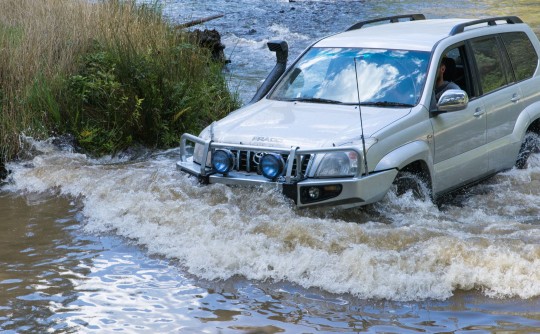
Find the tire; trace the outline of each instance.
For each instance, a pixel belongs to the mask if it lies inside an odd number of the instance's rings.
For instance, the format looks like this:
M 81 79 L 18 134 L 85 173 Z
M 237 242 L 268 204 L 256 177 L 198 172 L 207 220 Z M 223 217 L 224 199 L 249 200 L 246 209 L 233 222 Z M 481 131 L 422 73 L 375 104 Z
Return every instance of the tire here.
M 527 169 L 527 161 L 531 154 L 540 152 L 540 138 L 537 133 L 531 132 L 527 132 L 524 137 L 517 159 L 515 164 L 516 168 L 521 169 Z
M 425 176 L 415 173 L 404 171 L 400 171 L 396 177 L 394 182 L 395 188 L 395 192 L 398 197 L 403 195 L 410 191 L 411 191 L 414 198 L 419 200 L 426 201 L 431 200 L 431 191 L 428 183 Z

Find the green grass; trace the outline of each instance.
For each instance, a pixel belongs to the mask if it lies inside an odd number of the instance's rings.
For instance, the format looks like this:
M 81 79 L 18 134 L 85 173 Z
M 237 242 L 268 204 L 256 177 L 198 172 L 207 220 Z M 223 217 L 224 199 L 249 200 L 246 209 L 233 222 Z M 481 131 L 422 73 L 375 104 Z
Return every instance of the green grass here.
M 227 114 L 239 105 L 237 98 L 229 92 L 219 64 L 212 61 L 209 51 L 198 47 L 186 33 L 177 30 L 163 18 L 157 6 L 138 6 L 132 1 L 109 0 L 96 3 L 73 0 L 0 0 L 0 161 L 14 158 L 21 150 L 19 137 L 21 133 L 38 138 L 70 133 L 74 136 L 79 146 L 89 153 L 98 155 L 118 152 L 138 143 L 153 148 L 166 148 L 178 145 L 181 134 L 186 131 L 196 133 L 212 121 Z

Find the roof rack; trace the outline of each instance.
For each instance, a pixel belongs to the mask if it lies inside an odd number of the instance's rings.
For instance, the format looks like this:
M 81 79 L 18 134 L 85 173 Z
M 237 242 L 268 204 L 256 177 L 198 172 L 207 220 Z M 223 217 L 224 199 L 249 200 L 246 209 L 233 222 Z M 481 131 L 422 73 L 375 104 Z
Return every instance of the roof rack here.
M 399 19 L 409 19 L 410 21 L 421 20 L 425 20 L 425 16 L 422 14 L 408 14 L 404 15 L 399 15 L 375 19 L 364 21 L 359 22 L 350 27 L 346 30 L 344 31 L 349 31 L 359 29 L 368 24 L 376 23 L 380 22 L 389 21 L 389 23 L 395 23 L 399 22 Z
M 451 29 L 449 36 L 453 36 L 458 34 L 464 32 L 465 27 L 471 26 L 479 24 L 486 23 L 490 26 L 494 26 L 497 25 L 496 21 L 506 21 L 507 24 L 513 24 L 524 23 L 519 17 L 515 16 L 502 16 L 500 17 L 495 17 L 476 20 L 458 24 Z

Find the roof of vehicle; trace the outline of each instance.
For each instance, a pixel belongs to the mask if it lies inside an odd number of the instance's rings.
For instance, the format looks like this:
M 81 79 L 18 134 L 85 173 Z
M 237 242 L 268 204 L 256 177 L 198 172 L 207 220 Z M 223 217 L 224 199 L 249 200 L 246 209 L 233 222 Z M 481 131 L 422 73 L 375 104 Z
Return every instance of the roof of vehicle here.
M 382 24 L 372 25 L 330 36 L 321 40 L 314 45 L 316 47 L 357 47 L 414 50 L 423 51 L 431 51 L 434 45 L 439 41 L 450 36 L 450 33 L 455 26 L 461 23 L 472 21 L 471 19 L 431 19 L 427 20 L 419 20 Z M 485 24 L 477 27 L 485 27 L 488 25 Z

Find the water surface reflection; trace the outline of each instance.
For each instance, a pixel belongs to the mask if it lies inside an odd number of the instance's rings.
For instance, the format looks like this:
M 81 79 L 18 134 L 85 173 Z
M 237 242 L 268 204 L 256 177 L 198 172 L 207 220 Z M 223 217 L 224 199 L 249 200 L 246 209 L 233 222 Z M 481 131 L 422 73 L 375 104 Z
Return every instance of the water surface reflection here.
M 2 293 L 0 295 L 0 329 L 5 330 L 36 332 L 42 332 L 46 329 L 51 330 L 67 330 L 68 326 L 62 321 L 73 302 L 77 300 L 78 295 L 75 289 L 74 281 L 84 278 L 89 273 L 88 264 L 98 250 L 93 242 L 73 232 L 79 228 L 79 223 L 75 218 L 79 211 L 76 207 L 69 205 L 68 200 L 56 196 L 32 194 L 23 197 L 0 192 L 0 211 L 2 215 L 0 219 L 3 232 L 0 236 L 0 285 Z M 55 310 L 62 312 L 58 318 Z

